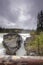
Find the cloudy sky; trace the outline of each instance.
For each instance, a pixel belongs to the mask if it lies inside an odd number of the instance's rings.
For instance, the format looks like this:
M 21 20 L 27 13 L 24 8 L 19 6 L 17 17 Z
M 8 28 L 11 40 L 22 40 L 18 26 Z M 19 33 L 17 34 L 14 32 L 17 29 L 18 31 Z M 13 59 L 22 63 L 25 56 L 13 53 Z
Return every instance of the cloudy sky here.
M 17 28 L 30 29 L 36 29 L 37 21 L 37 13 L 41 11 L 39 10 L 43 10 L 43 0 L 0 0 L 0 27 L 11 28 Z

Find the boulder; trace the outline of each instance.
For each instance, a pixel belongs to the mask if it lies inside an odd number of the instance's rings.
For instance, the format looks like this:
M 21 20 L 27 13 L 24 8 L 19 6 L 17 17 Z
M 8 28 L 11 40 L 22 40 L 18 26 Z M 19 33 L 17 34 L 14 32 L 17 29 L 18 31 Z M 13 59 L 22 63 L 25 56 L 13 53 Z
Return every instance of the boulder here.
M 20 35 L 16 33 L 9 33 L 3 36 L 3 46 L 4 46 L 6 50 L 6 54 L 11 55 L 16 55 L 17 50 L 19 49 L 21 45 L 22 39 Z

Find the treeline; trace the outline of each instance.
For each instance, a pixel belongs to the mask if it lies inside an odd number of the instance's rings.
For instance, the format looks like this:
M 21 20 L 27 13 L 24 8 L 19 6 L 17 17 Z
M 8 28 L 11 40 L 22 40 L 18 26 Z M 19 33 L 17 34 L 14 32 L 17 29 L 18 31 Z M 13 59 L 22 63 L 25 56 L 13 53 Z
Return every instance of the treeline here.
M 22 29 L 18 29 L 14 28 L 16 29 L 12 29 L 2 28 L 0 26 L 0 33 L 10 33 L 14 32 L 12 33 L 17 33 L 22 31 Z

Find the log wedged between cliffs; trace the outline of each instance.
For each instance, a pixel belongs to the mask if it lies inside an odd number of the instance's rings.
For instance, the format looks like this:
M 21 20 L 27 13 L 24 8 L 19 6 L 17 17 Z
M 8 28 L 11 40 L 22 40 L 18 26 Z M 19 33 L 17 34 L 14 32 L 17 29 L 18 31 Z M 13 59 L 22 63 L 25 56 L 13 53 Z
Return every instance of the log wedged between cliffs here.
M 22 57 L 17 56 L 5 55 L 1 56 L 0 57 L 0 65 L 43 65 L 43 56 L 20 56 Z

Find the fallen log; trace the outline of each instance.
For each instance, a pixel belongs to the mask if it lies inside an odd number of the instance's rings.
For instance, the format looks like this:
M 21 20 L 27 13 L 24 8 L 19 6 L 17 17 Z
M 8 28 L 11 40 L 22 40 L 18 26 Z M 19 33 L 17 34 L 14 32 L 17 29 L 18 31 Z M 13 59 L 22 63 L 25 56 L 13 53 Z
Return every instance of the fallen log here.
M 16 56 L 6 55 L 2 55 L 4 56 L 0 56 L 0 65 L 43 65 L 43 56 L 21 56 L 23 57 Z

